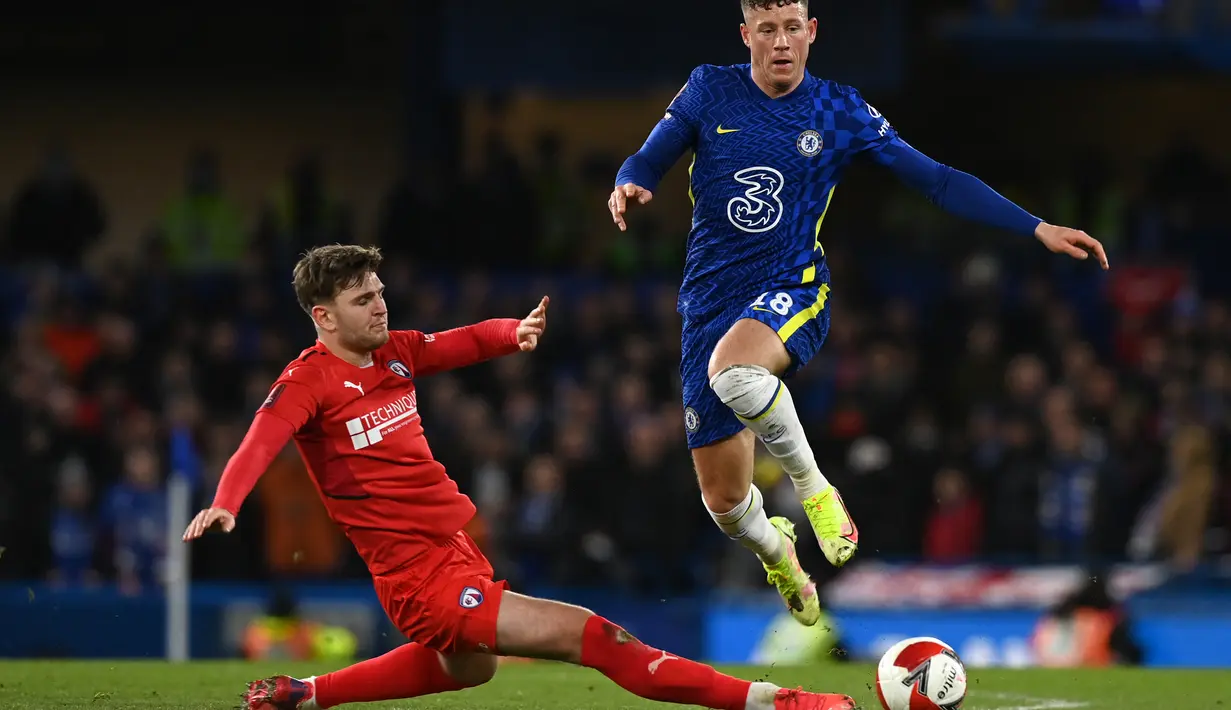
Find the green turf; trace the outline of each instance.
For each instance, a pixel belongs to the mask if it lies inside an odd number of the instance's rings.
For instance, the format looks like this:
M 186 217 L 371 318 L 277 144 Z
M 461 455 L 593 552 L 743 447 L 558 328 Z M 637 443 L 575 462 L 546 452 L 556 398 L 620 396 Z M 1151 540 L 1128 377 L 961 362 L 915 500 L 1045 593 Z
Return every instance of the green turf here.
M 330 668 L 310 665 L 259 665 L 233 662 L 172 665 L 154 662 L 6 662 L 0 661 L 0 710 L 39 710 L 57 708 L 195 710 L 234 708 L 247 680 L 278 672 L 306 675 L 323 673 Z M 1080 670 L 972 670 L 966 710 L 1231 710 L 1231 673 L 1222 671 Z M 444 710 L 570 710 L 669 707 L 640 700 L 629 695 L 593 671 L 554 664 L 509 664 L 486 686 L 457 693 L 360 707 L 391 709 L 426 708 Z M 871 684 L 873 668 L 860 665 L 828 665 L 815 668 L 723 668 L 729 673 L 752 679 L 767 679 L 781 685 L 851 693 L 870 710 L 878 708 Z

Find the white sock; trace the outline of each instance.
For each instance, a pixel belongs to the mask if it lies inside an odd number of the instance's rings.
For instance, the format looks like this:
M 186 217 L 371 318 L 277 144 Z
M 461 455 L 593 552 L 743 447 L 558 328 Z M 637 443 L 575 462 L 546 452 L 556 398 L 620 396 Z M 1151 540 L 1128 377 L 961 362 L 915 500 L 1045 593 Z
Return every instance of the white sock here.
M 796 411 L 788 388 L 781 380 L 763 367 L 752 365 L 735 365 L 724 369 L 710 380 L 711 388 L 726 405 L 730 407 L 741 421 L 758 436 L 771 454 L 777 458 L 792 481 L 799 499 L 803 501 L 826 489 L 830 484 L 820 471 Z
M 726 535 L 751 550 L 765 563 L 773 565 L 781 561 L 785 553 L 779 531 L 770 524 L 764 510 L 763 496 L 756 486 L 751 486 L 745 499 L 733 509 L 724 513 L 717 513 L 711 510 L 710 515 Z
M 315 685 L 316 675 L 301 679 L 313 687 L 313 695 L 301 705 L 299 710 L 320 710 L 320 707 L 316 700 Z
M 777 692 L 780 688 L 772 683 L 764 682 L 755 682 L 751 683 L 745 705 L 745 710 L 774 710 L 775 707 L 774 698 Z

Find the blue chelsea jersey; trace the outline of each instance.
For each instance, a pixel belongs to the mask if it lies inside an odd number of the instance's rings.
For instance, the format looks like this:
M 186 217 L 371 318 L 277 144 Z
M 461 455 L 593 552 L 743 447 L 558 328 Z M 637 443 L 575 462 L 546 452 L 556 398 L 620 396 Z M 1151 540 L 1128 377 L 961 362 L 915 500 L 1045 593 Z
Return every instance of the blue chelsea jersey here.
M 690 195 L 695 206 L 678 306 L 682 314 L 695 317 L 718 311 L 735 299 L 741 302 L 775 286 L 828 281 L 829 275 L 820 238 L 820 229 L 845 166 L 857 155 L 866 151 L 876 152 L 899 140 L 892 126 L 852 88 L 806 74 L 802 84 L 790 94 L 773 100 L 754 84 L 748 64 L 729 66 L 702 65 L 693 71 L 686 85 L 671 103 L 659 127 L 686 139 L 695 154 L 690 171 Z

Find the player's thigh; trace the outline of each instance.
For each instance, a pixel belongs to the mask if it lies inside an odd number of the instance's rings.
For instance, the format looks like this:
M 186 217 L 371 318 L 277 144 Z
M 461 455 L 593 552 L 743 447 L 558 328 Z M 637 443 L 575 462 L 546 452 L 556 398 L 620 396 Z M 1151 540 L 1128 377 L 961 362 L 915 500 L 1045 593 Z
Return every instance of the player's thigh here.
M 506 592 L 503 596 L 497 621 L 496 637 L 497 649 L 501 655 L 580 663 L 582 642 L 586 624 L 593 613 L 588 609 L 560 602 Z
M 790 356 L 783 342 L 772 327 L 758 320 L 745 317 L 736 321 L 719 342 L 711 356 L 707 370 L 711 379 L 726 368 L 735 365 L 758 365 L 778 375 L 783 374 L 790 364 Z
M 828 334 L 829 322 L 829 284 L 808 284 L 772 289 L 762 294 L 747 306 L 716 347 L 709 366 L 711 376 L 733 365 L 759 365 L 780 376 L 790 374 L 807 363 L 820 348 Z
M 498 667 L 498 657 L 490 653 L 468 652 L 459 652 L 450 654 L 441 654 L 441 664 L 448 675 L 459 683 L 467 687 L 482 685 L 491 680 L 496 674 Z
M 707 369 L 710 357 L 721 338 L 730 328 L 739 314 L 738 309 L 702 320 L 686 318 L 683 324 L 680 370 L 684 410 L 684 422 L 688 448 L 693 450 L 718 443 L 743 431 L 745 427 L 711 389 Z
M 471 539 L 462 532 L 439 544 L 404 572 L 379 576 L 374 579 L 377 594 L 385 611 L 407 638 L 446 655 L 465 653 L 492 653 L 496 645 L 496 626 L 507 583 L 494 580 L 491 566 Z
M 755 448 L 755 438 L 751 430 L 745 429 L 735 435 L 708 445 L 692 449 L 691 452 L 698 481 L 704 503 L 709 510 L 716 513 L 724 513 L 737 507 L 747 495 L 753 479 Z

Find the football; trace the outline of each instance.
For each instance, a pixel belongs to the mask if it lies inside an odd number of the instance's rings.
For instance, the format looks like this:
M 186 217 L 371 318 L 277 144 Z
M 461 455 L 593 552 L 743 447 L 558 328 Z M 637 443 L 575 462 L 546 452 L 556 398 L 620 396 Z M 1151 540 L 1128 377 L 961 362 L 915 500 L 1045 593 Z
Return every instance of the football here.
M 965 667 L 952 647 L 939 639 L 926 637 L 904 639 L 890 647 L 882 657 L 877 667 L 877 693 L 884 710 L 957 710 L 961 708 L 967 691 L 967 679 Z

